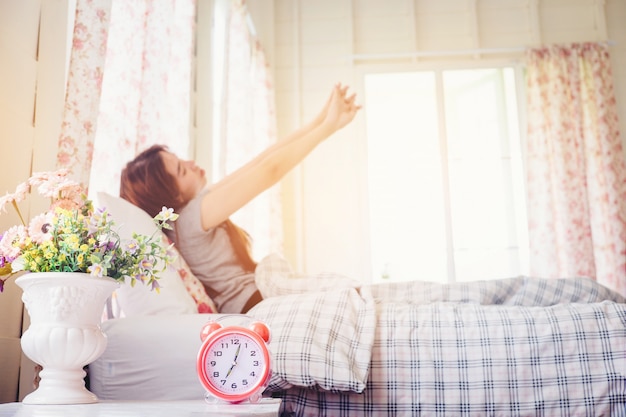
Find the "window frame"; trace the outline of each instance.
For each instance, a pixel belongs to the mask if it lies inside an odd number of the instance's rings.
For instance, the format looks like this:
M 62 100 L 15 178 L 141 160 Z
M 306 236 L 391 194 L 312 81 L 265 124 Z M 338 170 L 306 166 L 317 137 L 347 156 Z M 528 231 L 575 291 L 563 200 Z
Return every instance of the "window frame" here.
M 427 62 L 427 58 L 421 62 L 415 59 L 407 63 L 394 63 L 360 64 L 355 67 L 356 78 L 358 82 L 357 91 L 361 97 L 365 97 L 365 77 L 370 74 L 393 73 L 425 71 L 434 72 L 436 85 L 435 89 L 437 98 L 439 135 L 446 135 L 445 107 L 443 85 L 443 75 L 444 71 L 512 68 L 514 76 L 517 113 L 521 158 L 521 170 L 523 178 L 523 193 L 526 194 L 526 130 L 527 122 L 526 99 L 524 77 L 525 68 L 522 62 L 518 60 L 478 59 L 470 61 Z M 446 144 L 448 138 L 440 142 L 440 154 L 442 165 L 444 203 L 446 208 L 445 215 L 447 268 L 448 274 L 446 282 L 452 283 L 457 281 L 456 277 L 452 228 L 452 215 L 450 206 L 449 171 L 447 165 L 448 157 Z M 364 212 L 362 219 L 362 225 L 367 242 L 363 250 L 367 255 L 367 259 L 372 260 L 372 237 L 370 231 L 370 215 L 371 211 L 368 181 L 368 140 L 359 141 L 362 148 L 360 154 L 364 156 L 361 161 L 361 191 L 363 196 Z M 367 273 L 365 278 L 367 282 L 381 282 L 375 280 L 375 272 L 371 261 L 367 268 Z M 367 139 L 367 124 L 365 116 L 358 127 L 360 136 Z M 528 260 L 528 242 L 523 239 L 520 243 L 526 245 L 521 256 Z M 528 265 L 524 265 L 526 269 L 522 273 L 528 273 Z M 525 232 L 522 236 L 528 237 Z

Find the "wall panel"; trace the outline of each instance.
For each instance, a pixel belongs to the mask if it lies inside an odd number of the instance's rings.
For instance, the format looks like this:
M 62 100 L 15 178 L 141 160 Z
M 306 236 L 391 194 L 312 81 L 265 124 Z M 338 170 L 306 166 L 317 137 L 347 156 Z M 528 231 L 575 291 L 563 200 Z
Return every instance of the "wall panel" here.
M 0 75 L 0 147 L 5 150 L 5 156 L 0 166 L 0 193 L 13 192 L 18 182 L 25 180 L 29 175 L 33 150 L 37 79 L 37 55 L 41 2 L 32 0 L 28 1 L 11 0 L 0 2 Z M 10 226 L 19 222 L 19 219 L 10 206 L 6 213 L 0 215 L 0 230 L 4 230 Z M 28 206 L 24 205 L 23 209 L 28 213 Z
M 1 0 L 0 5 L 0 106 L 0 146 L 4 150 L 2 163 L 0 163 L 0 193 L 13 192 L 18 183 L 25 181 L 32 172 L 54 169 L 56 162 L 55 158 L 63 110 L 69 29 L 68 24 L 71 17 L 70 0 Z M 0 401 L 16 401 L 32 391 L 33 363 L 22 355 L 19 346 L 19 338 L 22 327 L 22 308 L 18 288 L 11 283 L 8 292 L 0 297 L 12 297 L 11 302 L 3 301 L 0 305 L 0 317 L 4 318 L 9 326 L 0 328 L 0 363 Z M 28 199 L 20 204 L 20 210 L 27 221 L 31 212 L 39 212 L 46 208 L 49 202 L 40 197 Z M 19 223 L 19 219 L 11 207 L 7 207 L 7 213 L 0 214 L 0 231 Z M 21 375 L 23 382 L 18 388 L 17 375 Z
M 346 18 L 349 18 L 351 11 L 349 2 L 347 2 L 332 0 L 318 0 L 314 1 L 301 1 L 300 4 L 301 15 L 304 20 L 333 20 L 337 19 L 345 21 Z
M 615 91 L 619 116 L 621 136 L 626 160 L 626 24 L 626 1 L 622 0 L 608 0 L 606 3 L 606 22 L 608 38 L 613 41 L 613 45 L 610 49 Z
M 300 26 L 302 45 L 313 45 L 330 43 L 343 40 L 350 37 L 350 27 L 347 27 L 344 19 L 338 18 L 330 18 L 328 19 L 308 19 L 301 21 Z
M 37 51 L 39 32 L 41 1 L 28 1 L 12 0 L 0 2 L 0 82 L 0 147 L 3 151 L 2 163 L 0 163 L 0 193 L 13 192 L 18 183 L 28 178 L 30 172 L 35 131 L 34 127 L 37 83 Z M 0 315 L 3 319 L 0 329 L 0 402 L 10 402 L 17 401 L 18 397 L 21 351 L 20 342 L 22 315 L 21 291 L 12 280 L 6 284 L 6 294 L 1 294 Z M 20 221 L 12 207 L 8 206 L 6 213 L 0 214 L 0 232 Z M 21 210 L 28 214 L 28 202 L 21 204 Z

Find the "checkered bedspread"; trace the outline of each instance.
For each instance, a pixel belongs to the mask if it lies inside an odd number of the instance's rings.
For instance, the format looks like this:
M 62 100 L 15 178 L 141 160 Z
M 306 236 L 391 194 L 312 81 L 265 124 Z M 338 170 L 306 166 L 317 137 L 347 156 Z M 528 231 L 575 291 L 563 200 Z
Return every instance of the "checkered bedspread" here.
M 626 416 L 626 306 L 624 298 L 588 279 L 545 280 L 520 277 L 505 280 L 449 285 L 420 282 L 365 286 L 340 285 L 337 289 L 274 297 L 264 301 L 249 313 L 265 320 L 272 328 L 273 377 L 266 393 L 283 399 L 282 413 L 286 416 L 406 416 L 414 415 L 495 416 Z M 305 284 L 301 281 L 294 285 L 301 289 Z

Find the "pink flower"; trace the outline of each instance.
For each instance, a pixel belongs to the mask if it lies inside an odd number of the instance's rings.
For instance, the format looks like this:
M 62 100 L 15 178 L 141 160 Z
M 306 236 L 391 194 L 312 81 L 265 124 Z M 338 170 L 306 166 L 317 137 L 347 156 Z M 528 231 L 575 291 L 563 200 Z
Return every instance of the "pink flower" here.
M 30 223 L 28 229 L 28 233 L 31 238 L 34 242 L 39 244 L 45 241 L 51 240 L 52 236 L 49 232 L 51 225 L 53 216 L 49 213 L 42 213 L 33 218 Z
M 6 205 L 14 201 L 13 194 L 6 193 L 5 195 L 6 196 L 0 197 L 0 211 L 5 212 L 6 212 Z
M 70 211 L 74 210 L 78 210 L 81 206 L 82 205 L 73 200 L 66 198 L 61 199 L 57 200 L 51 204 L 50 209 L 51 212 L 54 212 L 56 208 L 59 208 L 64 209 Z
M 54 172 L 44 172 L 34 173 L 29 180 L 28 184 L 34 187 L 37 187 L 38 191 L 41 195 L 55 199 L 75 199 L 81 195 L 82 189 L 79 183 L 68 178 L 69 173 L 69 169 L 61 169 Z
M 17 186 L 15 193 L 12 194 L 8 193 L 4 196 L 0 198 L 0 211 L 6 212 L 6 205 L 10 203 L 15 203 L 23 201 L 26 197 L 26 195 L 29 191 L 29 183 L 22 183 Z
M 0 240 L 0 255 L 5 257 L 6 259 L 11 260 L 17 258 L 20 254 L 20 248 L 24 243 L 27 237 L 25 227 L 20 225 L 10 227 Z
M 28 182 L 31 186 L 38 186 L 42 184 L 50 181 L 59 179 L 64 178 L 68 175 L 69 171 L 68 169 L 60 169 L 53 172 L 39 172 L 33 173 Z
M 22 183 L 17 186 L 16 191 L 14 195 L 15 197 L 15 201 L 18 202 L 25 200 L 27 194 L 29 193 L 30 189 L 28 183 Z
M 54 198 L 67 198 L 71 199 L 80 195 L 82 189 L 78 183 L 72 180 L 63 178 L 54 178 L 49 181 L 41 183 L 38 187 L 38 192 L 44 196 Z

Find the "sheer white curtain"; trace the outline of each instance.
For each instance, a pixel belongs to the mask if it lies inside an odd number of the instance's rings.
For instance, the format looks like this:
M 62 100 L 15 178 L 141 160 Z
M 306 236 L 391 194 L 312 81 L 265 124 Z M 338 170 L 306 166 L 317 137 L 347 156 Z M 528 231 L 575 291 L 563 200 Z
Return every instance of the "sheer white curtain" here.
M 221 15 L 226 23 L 223 35 L 222 67 L 217 69 L 215 74 L 221 74 L 221 79 L 216 80 L 220 96 L 214 141 L 216 142 L 214 159 L 216 181 L 241 166 L 276 141 L 274 97 L 273 83 L 264 51 L 259 41 L 253 32 L 252 22 L 244 0 L 227 0 L 221 4 L 223 7 Z M 253 237 L 253 256 L 258 260 L 263 256 L 271 252 L 282 251 L 282 232 L 280 202 L 280 190 L 278 185 L 264 193 L 233 215 L 232 220 L 247 231 Z

